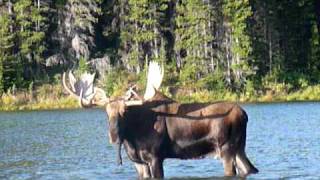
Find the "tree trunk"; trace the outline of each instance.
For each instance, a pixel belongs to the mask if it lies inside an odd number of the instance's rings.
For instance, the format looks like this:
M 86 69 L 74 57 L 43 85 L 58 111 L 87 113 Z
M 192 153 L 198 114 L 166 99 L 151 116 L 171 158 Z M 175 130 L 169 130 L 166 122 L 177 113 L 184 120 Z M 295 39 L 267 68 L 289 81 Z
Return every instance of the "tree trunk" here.
M 139 53 L 140 55 L 139 48 L 139 43 L 137 39 L 135 42 L 135 50 L 137 55 L 136 59 L 137 57 L 136 62 L 137 60 L 136 64 L 137 62 L 136 67 L 136 73 L 139 74 L 140 72 L 140 60 Z M 135 32 L 137 33 L 139 29 L 138 24 L 135 20 Z
M 8 8 L 8 10 L 9 18 L 12 19 L 13 11 L 13 5 L 11 1 L 12 0 L 9 0 L 7 4 Z M 10 27 L 9 28 L 11 33 L 13 33 L 14 29 L 12 23 L 10 23 Z
M 37 22 L 36 31 L 40 31 L 40 20 L 37 20 Z M 40 14 L 40 0 L 37 0 L 37 8 Z
M 317 29 L 318 27 L 319 40 L 320 42 L 320 1 L 318 0 L 316 0 L 314 1 L 315 5 L 314 3 L 314 8 L 316 15 Z
M 273 58 L 272 43 L 272 35 L 270 25 L 268 27 L 268 44 L 269 48 L 268 46 L 269 50 L 269 71 L 271 74 L 272 70 L 272 65 L 273 61 L 272 57 Z
M 227 27 L 223 27 L 225 28 L 225 33 L 226 45 L 225 49 L 226 47 L 226 55 L 227 67 L 227 71 L 226 80 L 229 86 L 230 84 L 231 86 L 231 71 L 232 57 L 230 49 L 231 49 L 231 41 L 230 43 L 231 39 L 230 34 L 229 35 Z
M 154 25 L 153 30 L 155 35 L 154 42 L 154 54 L 155 58 L 159 58 L 159 51 L 158 42 L 157 37 L 158 39 L 157 35 L 158 37 L 158 28 L 157 30 L 156 25 Z

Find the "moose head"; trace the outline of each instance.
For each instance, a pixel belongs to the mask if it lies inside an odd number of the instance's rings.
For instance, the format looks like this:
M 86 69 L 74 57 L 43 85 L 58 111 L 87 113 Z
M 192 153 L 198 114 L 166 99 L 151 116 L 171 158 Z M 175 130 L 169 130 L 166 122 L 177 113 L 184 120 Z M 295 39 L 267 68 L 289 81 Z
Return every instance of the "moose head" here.
M 145 102 L 151 100 L 152 98 L 160 87 L 164 74 L 163 69 L 158 63 L 154 62 L 150 62 L 148 69 L 146 90 L 144 96 L 140 97 L 136 92 L 132 86 L 122 97 L 111 98 L 107 97 L 105 91 L 102 89 L 94 86 L 94 81 L 95 73 L 91 74 L 87 73 L 82 74 L 79 78 L 76 78 L 70 70 L 68 74 L 67 73 L 63 73 L 62 83 L 64 88 L 70 95 L 78 100 L 81 107 L 89 108 L 93 106 L 104 106 L 108 116 L 109 130 L 109 140 L 111 144 L 119 143 L 119 121 L 122 117 L 128 106 L 132 106 L 141 105 Z M 67 75 L 69 80 L 67 83 Z

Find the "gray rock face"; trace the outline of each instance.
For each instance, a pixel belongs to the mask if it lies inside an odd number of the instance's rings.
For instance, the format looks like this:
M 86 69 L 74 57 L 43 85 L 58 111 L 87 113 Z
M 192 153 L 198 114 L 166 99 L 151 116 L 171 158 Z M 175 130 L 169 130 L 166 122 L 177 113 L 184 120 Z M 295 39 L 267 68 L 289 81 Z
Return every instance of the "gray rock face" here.
M 63 54 L 57 53 L 59 54 L 55 54 L 47 58 L 45 62 L 46 67 L 50 67 L 59 65 L 63 65 L 67 63 L 67 62 Z
M 96 58 L 89 61 L 88 64 L 90 64 L 96 71 L 97 69 L 98 74 L 102 77 L 104 77 L 105 72 L 110 72 L 112 68 L 111 62 L 109 57 L 107 56 L 105 56 L 101 58 Z
M 88 59 L 90 55 L 90 52 L 89 47 L 85 40 L 86 39 L 81 37 L 77 34 L 75 34 L 74 38 L 72 40 L 72 47 L 75 52 L 77 60 L 78 59 L 80 59 L 82 57 L 86 59 Z

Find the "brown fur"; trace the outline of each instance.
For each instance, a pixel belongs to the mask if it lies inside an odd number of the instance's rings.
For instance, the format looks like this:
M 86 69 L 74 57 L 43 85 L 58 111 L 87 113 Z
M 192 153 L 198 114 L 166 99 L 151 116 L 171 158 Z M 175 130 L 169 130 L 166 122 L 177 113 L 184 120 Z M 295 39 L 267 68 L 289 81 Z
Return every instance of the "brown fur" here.
M 244 110 L 238 105 L 234 103 L 221 102 L 211 103 L 203 103 L 181 104 L 173 100 L 158 92 L 154 97 L 140 106 L 136 106 L 124 107 L 122 101 L 116 101 L 106 107 L 109 118 L 109 126 L 111 133 L 123 142 L 129 159 L 135 162 L 139 175 L 144 177 L 147 175 L 154 178 L 163 178 L 163 169 L 162 165 L 165 158 L 175 158 L 186 159 L 201 158 L 210 155 L 214 155 L 218 157 L 222 160 L 226 176 L 231 176 L 236 175 L 237 171 L 240 176 L 245 176 L 251 173 L 257 173 L 258 171 L 251 163 L 246 156 L 245 151 L 247 116 Z M 143 172 L 145 166 L 149 167 L 149 171 Z M 112 142 L 117 142 L 115 137 Z

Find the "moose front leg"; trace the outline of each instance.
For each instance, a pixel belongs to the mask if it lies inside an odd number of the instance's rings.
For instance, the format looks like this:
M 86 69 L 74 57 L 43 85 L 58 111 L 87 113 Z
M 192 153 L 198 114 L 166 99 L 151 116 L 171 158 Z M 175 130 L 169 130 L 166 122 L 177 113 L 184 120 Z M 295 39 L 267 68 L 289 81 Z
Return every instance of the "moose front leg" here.
M 164 177 L 163 166 L 163 160 L 157 159 L 152 159 L 151 163 L 149 163 L 150 170 L 152 178 L 162 178 Z

